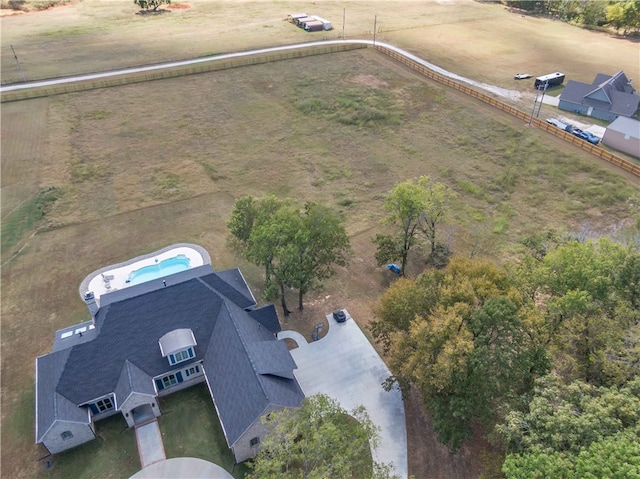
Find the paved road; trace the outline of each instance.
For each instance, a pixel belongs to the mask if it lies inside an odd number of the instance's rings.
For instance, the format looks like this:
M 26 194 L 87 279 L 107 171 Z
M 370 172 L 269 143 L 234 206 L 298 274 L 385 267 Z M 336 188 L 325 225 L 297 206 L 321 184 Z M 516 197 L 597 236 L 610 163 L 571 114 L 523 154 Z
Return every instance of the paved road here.
M 378 448 L 372 451 L 375 461 L 394 464 L 396 474 L 405 479 L 408 474 L 407 443 L 404 404 L 399 390 L 385 391 L 380 385 L 391 373 L 359 327 L 347 312 L 347 322 L 338 323 L 328 314 L 329 330 L 327 335 L 318 341 L 309 343 L 299 334 L 286 331 L 278 334 L 279 339 L 288 337 L 300 342 L 298 348 L 290 351 L 299 368 L 294 373 L 306 395 L 323 393 L 337 400 L 345 410 L 352 410 L 360 405 L 364 405 L 371 419 L 380 429 L 381 440 Z
M 19 90 L 91 80 L 95 80 L 132 74 L 192 65 L 209 62 L 261 54 L 304 48 L 310 48 L 315 46 L 337 44 L 358 44 L 375 45 L 372 40 L 328 40 L 298 44 L 247 51 L 211 56 L 188 60 L 106 72 L 56 79 L 15 84 L 0 87 L 0 93 Z M 429 69 L 448 77 L 477 87 L 506 98 L 517 99 L 522 96 L 521 92 L 506 89 L 475 81 L 448 71 L 422 59 L 406 51 L 392 45 L 381 42 L 375 42 L 375 44 L 388 48 L 419 63 Z

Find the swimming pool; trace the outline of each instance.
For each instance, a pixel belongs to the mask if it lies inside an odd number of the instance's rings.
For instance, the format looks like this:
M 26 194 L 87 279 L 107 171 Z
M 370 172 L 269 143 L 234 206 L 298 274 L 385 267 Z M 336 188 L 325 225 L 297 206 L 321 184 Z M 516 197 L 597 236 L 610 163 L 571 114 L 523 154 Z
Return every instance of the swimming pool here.
M 184 271 L 190 268 L 190 260 L 185 254 L 180 254 L 174 257 L 166 259 L 158 263 L 152 265 L 146 266 L 131 272 L 125 282 L 129 285 L 135 285 Z

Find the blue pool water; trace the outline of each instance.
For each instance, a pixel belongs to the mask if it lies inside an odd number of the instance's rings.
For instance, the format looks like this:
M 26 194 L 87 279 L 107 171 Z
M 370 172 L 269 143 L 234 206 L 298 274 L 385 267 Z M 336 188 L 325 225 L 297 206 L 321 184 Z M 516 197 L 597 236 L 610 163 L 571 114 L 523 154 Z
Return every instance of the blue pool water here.
M 160 278 L 179 272 L 184 271 L 190 268 L 190 262 L 189 258 L 181 254 L 152 265 L 143 267 L 130 273 L 126 282 L 129 285 L 134 285 Z

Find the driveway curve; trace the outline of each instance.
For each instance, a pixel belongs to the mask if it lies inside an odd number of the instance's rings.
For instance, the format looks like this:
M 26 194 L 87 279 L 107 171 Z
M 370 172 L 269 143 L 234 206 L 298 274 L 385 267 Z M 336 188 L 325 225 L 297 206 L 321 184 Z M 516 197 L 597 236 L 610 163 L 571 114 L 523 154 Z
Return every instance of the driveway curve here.
M 514 99 L 520 98 L 523 94 L 514 90 L 509 90 L 473 80 L 448 71 L 402 49 L 387 43 L 361 39 L 352 39 L 348 40 L 331 40 L 311 42 L 239 52 L 230 53 L 187 60 L 104 72 L 47 80 L 13 84 L 0 87 L 0 93 L 49 86 L 92 80 L 97 80 L 140 73 L 186 66 L 247 56 L 304 48 L 311 48 L 322 45 L 341 44 L 364 44 L 374 46 L 379 45 L 394 51 L 417 62 L 425 67 L 442 75 L 479 88 L 499 96 Z
M 294 373 L 305 395 L 323 393 L 337 400 L 344 409 L 352 410 L 361 405 L 365 407 L 371 419 L 380 429 L 380 442 L 378 447 L 371 452 L 376 462 L 393 463 L 397 475 L 404 479 L 408 476 L 407 442 L 404 405 L 400 390 L 385 391 L 380 384 L 392 374 L 357 324 L 347 312 L 347 321 L 339 324 L 328 314 L 329 331 L 322 339 L 307 344 L 305 338 L 292 337 L 287 330 L 277 335 L 279 339 L 287 337 L 306 342 L 290 352 L 299 367 Z

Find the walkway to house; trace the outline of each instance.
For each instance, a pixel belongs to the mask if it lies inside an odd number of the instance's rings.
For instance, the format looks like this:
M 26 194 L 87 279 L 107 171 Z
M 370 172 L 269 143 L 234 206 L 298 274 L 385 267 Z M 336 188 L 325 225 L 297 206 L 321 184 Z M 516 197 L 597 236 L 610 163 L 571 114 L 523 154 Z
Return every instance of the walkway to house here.
M 395 464 L 395 473 L 404 479 L 408 476 L 407 441 L 404 405 L 400 391 L 395 389 L 387 393 L 380 384 L 392 374 L 356 323 L 347 312 L 347 321 L 339 324 L 333 319 L 331 314 L 327 315 L 329 330 L 321 340 L 308 343 L 303 336 L 284 331 L 278 334 L 278 339 L 289 338 L 293 339 L 298 343 L 299 347 L 290 351 L 298 367 L 294 372 L 305 395 L 323 393 L 337 400 L 345 410 L 352 410 L 360 405 L 364 405 L 371 419 L 380 429 L 380 442 L 378 448 L 372 451 L 374 459 L 379 462 Z
M 141 425 L 135 427 L 135 432 L 141 465 L 143 469 L 153 464 L 166 459 L 162 438 L 157 419 L 154 419 Z
M 304 347 L 308 344 L 306 338 L 300 333 L 290 330 L 285 331 L 281 331 L 278 335 L 278 339 L 291 339 L 295 341 L 299 348 Z

